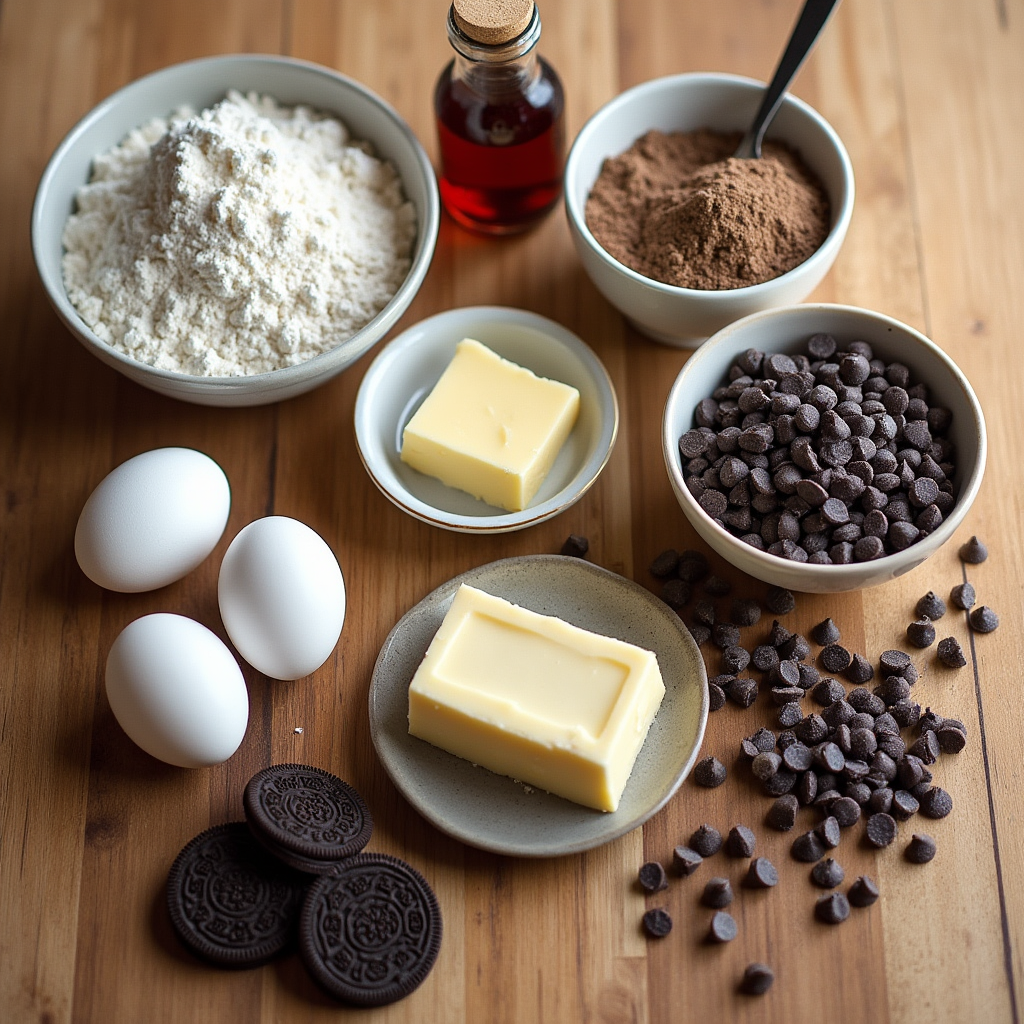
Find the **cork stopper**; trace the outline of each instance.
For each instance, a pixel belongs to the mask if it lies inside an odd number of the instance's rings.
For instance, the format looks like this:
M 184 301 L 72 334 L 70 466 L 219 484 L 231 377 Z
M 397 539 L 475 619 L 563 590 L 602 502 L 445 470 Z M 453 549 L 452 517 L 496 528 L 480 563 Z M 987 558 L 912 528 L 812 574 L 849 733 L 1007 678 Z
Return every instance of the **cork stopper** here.
M 534 9 L 534 0 L 453 0 L 454 19 L 459 29 L 468 37 L 479 43 L 487 45 L 501 45 L 509 42 L 521 34 L 530 23 Z

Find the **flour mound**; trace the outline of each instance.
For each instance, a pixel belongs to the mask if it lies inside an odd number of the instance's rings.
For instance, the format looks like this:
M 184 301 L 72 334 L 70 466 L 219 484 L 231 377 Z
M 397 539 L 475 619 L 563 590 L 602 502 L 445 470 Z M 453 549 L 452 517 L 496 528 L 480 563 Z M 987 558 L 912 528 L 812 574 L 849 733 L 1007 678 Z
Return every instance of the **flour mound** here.
M 77 192 L 77 210 L 65 224 L 63 270 L 68 297 L 90 328 L 115 349 L 158 368 L 200 376 L 235 376 L 261 373 L 300 363 L 345 341 L 374 317 L 394 295 L 408 273 L 416 230 L 415 209 L 404 198 L 395 168 L 371 156 L 365 144 L 351 141 L 344 124 L 303 107 L 281 107 L 271 98 L 230 92 L 224 101 L 197 115 L 184 110 L 169 120 L 157 119 L 130 133 L 117 147 L 95 160 L 91 180 Z

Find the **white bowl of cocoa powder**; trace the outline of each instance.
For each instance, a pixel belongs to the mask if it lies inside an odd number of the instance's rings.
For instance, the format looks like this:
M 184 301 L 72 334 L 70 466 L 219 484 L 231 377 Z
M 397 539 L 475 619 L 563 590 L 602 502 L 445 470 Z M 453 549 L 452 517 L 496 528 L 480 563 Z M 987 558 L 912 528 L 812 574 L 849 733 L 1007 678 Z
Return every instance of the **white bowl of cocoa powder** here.
M 847 231 L 854 203 L 854 177 L 848 154 L 833 128 L 807 104 L 788 94 L 767 133 L 762 160 L 740 161 L 731 157 L 741 136 L 752 120 L 766 86 L 756 80 L 720 73 L 691 73 L 651 80 L 621 94 L 594 114 L 577 136 L 566 163 L 565 204 L 572 237 L 587 274 L 599 290 L 639 331 L 663 343 L 692 349 L 731 322 L 764 309 L 798 303 L 812 292 L 833 264 Z

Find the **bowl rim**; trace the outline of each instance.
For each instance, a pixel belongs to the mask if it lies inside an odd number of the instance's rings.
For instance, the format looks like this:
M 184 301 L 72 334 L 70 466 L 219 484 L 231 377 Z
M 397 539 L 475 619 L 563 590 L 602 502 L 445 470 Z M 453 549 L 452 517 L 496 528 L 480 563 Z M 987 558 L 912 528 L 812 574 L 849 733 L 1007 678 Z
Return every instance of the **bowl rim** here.
M 681 467 L 676 456 L 678 441 L 670 425 L 670 414 L 680 403 L 685 378 L 692 367 L 715 356 L 717 350 L 730 336 L 763 320 L 785 316 L 812 319 L 826 313 L 838 313 L 862 317 L 910 336 L 943 365 L 962 392 L 972 412 L 978 440 L 977 457 L 969 475 L 964 479 L 954 507 L 936 530 L 927 536 L 937 541 L 934 550 L 947 542 L 963 520 L 974 501 L 980 488 L 987 460 L 987 430 L 981 404 L 965 374 L 946 352 L 920 331 L 886 314 L 853 305 L 826 303 L 804 303 L 762 310 L 734 322 L 713 335 L 687 359 L 674 380 L 664 407 L 662 422 L 662 452 L 672 488 L 687 518 L 698 516 L 711 533 L 728 549 L 740 551 L 768 574 L 784 565 L 790 573 L 839 578 L 862 566 L 883 569 L 887 566 L 897 567 L 914 556 L 916 544 L 868 562 L 837 565 L 794 562 L 750 546 L 717 524 L 697 503 L 685 485 Z
M 414 519 L 451 532 L 479 535 L 516 532 L 555 517 L 577 503 L 594 485 L 609 462 L 618 438 L 620 419 L 618 399 L 611 376 L 598 354 L 577 334 L 557 321 L 529 310 L 509 306 L 478 305 L 445 309 L 419 320 L 387 343 L 375 357 L 360 383 L 353 411 L 353 419 L 357 453 L 369 478 L 391 503 Z M 448 512 L 429 503 L 403 487 L 391 488 L 377 470 L 377 459 L 372 445 L 368 441 L 368 428 L 375 393 L 388 373 L 391 364 L 409 349 L 423 343 L 422 335 L 445 323 L 466 319 L 488 319 L 537 331 L 574 356 L 591 377 L 602 416 L 597 447 L 593 456 L 581 465 L 572 481 L 545 501 L 516 512 L 505 511 L 480 517 Z M 571 483 L 589 466 L 589 475 L 575 489 Z
M 440 230 L 440 199 L 436 176 L 427 153 L 412 128 L 389 102 L 365 85 L 335 69 L 317 63 L 283 55 L 258 53 L 224 53 L 167 65 L 128 82 L 87 111 L 64 136 L 46 163 L 35 192 L 30 221 L 31 247 L 37 274 L 56 313 L 65 326 L 110 366 L 192 389 L 212 391 L 278 391 L 329 372 L 340 358 L 352 363 L 381 340 L 402 316 L 428 272 Z M 353 335 L 332 348 L 296 364 L 263 373 L 234 376 L 200 376 L 163 369 L 135 359 L 107 344 L 86 324 L 68 298 L 62 277 L 56 283 L 44 269 L 43 211 L 48 200 L 51 185 L 66 154 L 89 128 L 125 100 L 125 96 L 162 77 L 171 77 L 202 66 L 261 65 L 288 66 L 334 80 L 376 105 L 396 126 L 409 143 L 426 186 L 426 201 L 422 218 L 417 210 L 417 235 L 408 273 L 388 303 Z M 323 111 L 343 119 L 337 111 Z M 354 348 L 345 348 L 355 341 L 360 342 Z
M 708 301 L 753 300 L 763 291 L 789 282 L 813 269 L 821 261 L 830 258 L 847 233 L 854 206 L 855 186 L 852 162 L 838 134 L 827 120 L 807 103 L 788 91 L 781 104 L 797 109 L 814 123 L 831 144 L 839 159 L 845 188 L 843 199 L 834 222 L 822 243 L 807 259 L 783 274 L 764 282 L 731 289 L 693 289 L 669 284 L 646 277 L 622 263 L 605 250 L 593 235 L 568 183 L 579 159 L 578 153 L 588 138 L 598 130 L 601 121 L 610 113 L 647 93 L 671 88 L 676 85 L 701 80 L 727 86 L 765 90 L 767 83 L 750 77 L 721 72 L 687 72 L 648 80 L 623 91 L 592 114 L 577 134 L 566 160 L 564 179 L 564 201 L 570 224 L 591 251 L 607 267 L 637 284 L 664 295 Z

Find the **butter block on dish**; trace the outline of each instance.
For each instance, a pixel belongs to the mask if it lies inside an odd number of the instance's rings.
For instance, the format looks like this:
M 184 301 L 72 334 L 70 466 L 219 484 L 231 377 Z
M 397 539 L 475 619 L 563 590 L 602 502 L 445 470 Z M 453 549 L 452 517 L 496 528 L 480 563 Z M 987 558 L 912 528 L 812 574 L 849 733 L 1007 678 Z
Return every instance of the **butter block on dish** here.
M 579 390 L 563 383 L 536 376 L 529 370 L 504 359 L 472 338 L 459 341 L 451 363 L 403 431 L 401 460 L 415 469 L 503 509 L 517 512 L 527 507 L 551 469 L 579 414 Z
M 409 692 L 409 733 L 473 763 L 597 810 L 614 812 L 666 691 L 655 654 L 626 642 L 584 630 L 556 617 L 536 613 L 466 585 L 462 585 L 412 680 Z

